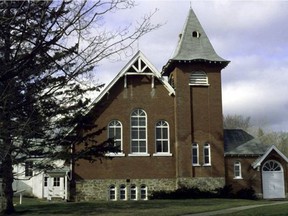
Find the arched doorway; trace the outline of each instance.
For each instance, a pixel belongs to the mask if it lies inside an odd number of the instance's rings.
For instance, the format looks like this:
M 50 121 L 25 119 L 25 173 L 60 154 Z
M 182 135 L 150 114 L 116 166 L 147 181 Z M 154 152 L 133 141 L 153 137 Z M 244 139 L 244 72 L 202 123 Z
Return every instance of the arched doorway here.
M 262 173 L 263 193 L 263 198 L 266 199 L 285 198 L 285 191 L 284 176 L 284 172 L 281 164 L 278 162 L 274 160 L 269 160 L 264 163 L 264 164 L 262 168 Z

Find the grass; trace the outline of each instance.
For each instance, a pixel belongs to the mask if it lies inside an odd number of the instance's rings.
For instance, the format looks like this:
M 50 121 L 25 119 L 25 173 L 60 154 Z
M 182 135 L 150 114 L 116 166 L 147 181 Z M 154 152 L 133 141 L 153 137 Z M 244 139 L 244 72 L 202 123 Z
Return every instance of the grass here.
M 228 214 L 221 214 L 221 216 L 287 216 L 288 214 L 288 205 L 286 204 L 282 204 L 280 205 L 276 205 L 259 207 L 247 210 L 245 210 Z
M 246 205 L 254 205 L 268 203 L 272 203 L 272 201 L 258 200 L 259 201 L 248 200 L 226 199 L 198 199 L 176 200 L 160 200 L 138 201 L 122 201 L 110 202 L 106 201 L 84 202 L 73 203 L 71 202 L 49 202 L 46 200 L 41 200 L 29 198 L 23 198 L 23 205 L 16 204 L 17 215 L 43 215 L 74 216 L 79 215 L 83 216 L 87 215 L 114 216 L 130 216 L 134 215 L 141 216 L 147 215 L 152 216 L 156 215 L 159 216 L 174 216 L 186 214 L 190 214 L 217 210 Z M 255 215 L 255 209 L 247 211 L 243 211 L 244 214 L 233 213 L 233 216 L 240 215 Z M 286 212 L 287 213 L 281 215 L 288 215 L 288 205 L 285 209 L 284 205 L 276 205 L 275 210 L 283 206 L 282 212 Z M 274 210 L 274 206 L 269 206 L 268 209 L 273 208 Z M 261 210 L 267 207 L 261 207 L 260 210 Z M 259 215 L 263 215 L 260 211 Z M 278 216 L 282 214 L 274 214 Z M 17 203 L 16 198 L 14 203 Z M 266 215 L 272 215 L 271 213 Z

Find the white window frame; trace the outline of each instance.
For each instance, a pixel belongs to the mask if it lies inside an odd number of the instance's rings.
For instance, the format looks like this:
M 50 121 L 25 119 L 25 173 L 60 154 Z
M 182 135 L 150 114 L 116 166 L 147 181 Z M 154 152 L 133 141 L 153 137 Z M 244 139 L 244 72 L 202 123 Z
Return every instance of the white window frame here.
M 133 185 L 130 186 L 130 200 L 137 200 L 138 198 L 137 190 L 137 186 L 133 184 Z
M 61 182 L 60 178 L 61 177 L 53 177 L 53 187 L 60 187 L 60 180 Z
M 203 149 L 203 166 L 211 166 L 211 145 L 209 143 L 205 143 Z M 209 162 L 207 163 L 205 162 L 208 157 Z M 207 153 L 206 151 L 207 149 Z
M 192 143 L 192 165 L 195 166 L 200 166 L 199 161 L 199 147 L 198 143 Z M 194 151 L 196 151 L 196 157 L 197 161 L 198 162 L 194 163 L 194 155 L 195 157 Z
M 241 162 L 239 161 L 235 161 L 234 164 L 234 179 L 242 179 L 242 175 Z
M 119 199 L 122 200 L 127 200 L 127 189 L 126 185 L 120 185 L 119 190 Z
M 169 126 L 168 122 L 164 120 L 161 120 L 157 122 L 155 126 L 155 150 L 157 152 L 152 155 L 154 156 L 172 156 L 172 154 L 170 152 L 170 135 Z M 161 147 L 162 151 L 157 151 L 157 145 L 160 141 L 161 145 Z M 167 144 L 167 151 L 163 151 L 163 147 L 166 142 Z M 160 138 L 157 138 L 157 133 L 159 129 L 160 131 Z M 164 137 L 164 130 L 168 130 L 166 132 L 167 137 Z
M 122 123 L 118 120 L 113 120 L 109 122 L 107 127 L 108 129 L 108 138 L 114 138 L 114 141 L 120 143 L 120 148 L 121 152 L 110 152 L 105 155 L 108 156 L 124 156 L 126 155 L 122 152 L 123 150 L 123 128 Z M 115 138 L 116 135 L 117 137 L 117 129 L 120 129 L 120 138 Z M 113 129 L 113 134 L 110 134 L 110 129 Z M 114 146 L 116 144 L 115 142 Z
M 143 200 L 148 200 L 148 190 L 146 185 L 141 185 L 140 190 L 140 199 Z
M 134 109 L 130 116 L 130 136 L 131 138 L 130 149 L 131 153 L 127 155 L 129 156 L 150 156 L 147 151 L 148 150 L 147 141 L 147 116 L 146 112 L 142 109 Z M 145 151 L 140 151 L 141 145 L 141 143 L 145 143 Z M 141 131 L 144 132 L 144 138 L 140 138 L 141 134 L 140 136 Z M 136 145 L 137 151 L 133 150 L 134 145 L 135 142 L 138 144 Z M 135 139 L 133 136 L 133 135 L 136 131 L 137 136 Z M 137 124 L 133 124 L 133 122 L 137 122 Z M 143 123 L 144 121 L 144 125 Z M 141 124 L 142 122 L 142 126 Z
M 108 194 L 109 197 L 107 198 L 112 201 L 116 201 L 117 199 L 117 193 L 116 186 L 114 185 L 110 185 L 109 187 Z
M 203 71 L 194 71 L 190 73 L 189 80 L 189 85 L 196 86 L 209 86 L 208 78 L 207 74 Z

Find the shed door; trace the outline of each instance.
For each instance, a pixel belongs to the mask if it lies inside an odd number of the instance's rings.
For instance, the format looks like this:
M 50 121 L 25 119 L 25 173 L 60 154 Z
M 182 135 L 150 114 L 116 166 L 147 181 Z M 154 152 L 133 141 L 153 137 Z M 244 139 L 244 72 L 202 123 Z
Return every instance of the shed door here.
M 263 192 L 263 197 L 264 199 L 285 198 L 284 174 L 281 164 L 276 161 L 272 160 L 268 160 L 263 166 L 262 171 Z

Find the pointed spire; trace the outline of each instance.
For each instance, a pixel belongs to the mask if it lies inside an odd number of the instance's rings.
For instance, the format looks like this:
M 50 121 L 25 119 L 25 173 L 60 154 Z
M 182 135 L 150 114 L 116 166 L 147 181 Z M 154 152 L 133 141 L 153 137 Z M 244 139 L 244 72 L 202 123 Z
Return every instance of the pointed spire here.
M 207 36 L 199 21 L 191 7 L 190 8 L 189 13 L 182 32 L 179 37 L 179 41 L 177 47 L 171 60 L 200 60 L 215 61 L 224 63 L 228 64 L 230 62 L 220 57 L 217 53 L 216 53 Z

